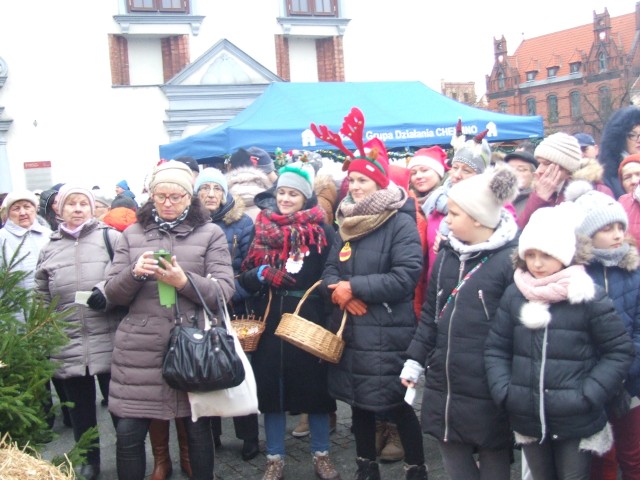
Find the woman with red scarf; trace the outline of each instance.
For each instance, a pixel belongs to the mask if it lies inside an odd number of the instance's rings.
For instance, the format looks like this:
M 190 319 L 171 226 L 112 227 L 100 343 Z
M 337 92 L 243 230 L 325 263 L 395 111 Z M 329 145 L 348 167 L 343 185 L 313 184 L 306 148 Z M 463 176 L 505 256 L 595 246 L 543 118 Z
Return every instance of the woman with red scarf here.
M 329 413 L 336 410 L 335 401 L 328 395 L 327 376 L 327 365 L 316 357 L 282 340 L 274 334 L 283 313 L 293 313 L 305 292 L 320 278 L 333 240 L 334 230 L 323 222 L 324 212 L 318 205 L 313 190 L 313 168 L 307 164 L 292 164 L 282 168 L 275 188 L 257 195 L 255 201 L 261 209 L 255 221 L 255 235 L 238 279 L 241 286 L 256 295 L 255 312 L 262 314 L 271 300 L 265 328 L 252 359 L 258 389 L 259 409 L 263 413 L 266 438 L 267 464 L 263 480 L 278 480 L 283 478 L 285 449 L 286 411 L 308 412 L 311 434 L 311 450 L 316 477 L 323 479 L 340 479 L 339 475 L 329 458 Z M 298 314 L 308 320 L 324 326 L 325 312 L 329 307 L 317 291 L 312 291 Z

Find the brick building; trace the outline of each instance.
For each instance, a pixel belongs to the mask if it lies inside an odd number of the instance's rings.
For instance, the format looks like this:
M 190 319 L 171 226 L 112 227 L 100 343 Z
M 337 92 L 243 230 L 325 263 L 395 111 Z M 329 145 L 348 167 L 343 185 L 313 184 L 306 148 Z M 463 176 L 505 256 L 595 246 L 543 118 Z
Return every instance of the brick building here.
M 581 131 L 590 132 L 598 141 L 603 127 L 612 111 L 629 104 L 637 97 L 634 92 L 640 71 L 640 2 L 636 2 L 635 12 L 611 18 L 606 8 L 603 13 L 593 13 L 593 23 L 529 39 L 523 40 L 512 55 L 508 55 L 506 38 L 494 39 L 494 51 L 495 61 L 491 74 L 486 76 L 487 90 L 486 95 L 490 110 L 522 115 L 540 115 L 544 118 L 545 136 L 560 130 L 570 133 Z

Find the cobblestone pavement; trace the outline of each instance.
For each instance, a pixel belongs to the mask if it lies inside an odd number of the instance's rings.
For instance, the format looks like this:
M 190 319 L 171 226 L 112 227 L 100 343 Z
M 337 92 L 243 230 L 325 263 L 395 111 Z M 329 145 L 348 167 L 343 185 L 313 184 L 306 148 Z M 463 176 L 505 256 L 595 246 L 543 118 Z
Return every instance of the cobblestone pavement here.
M 216 480 L 229 480 L 262 479 L 266 460 L 263 453 L 247 463 L 240 458 L 242 441 L 235 438 L 232 419 L 222 419 L 222 447 L 216 451 Z M 338 422 L 336 430 L 331 436 L 331 457 L 343 480 L 352 479 L 355 472 L 355 441 L 350 431 L 351 421 L 351 411 L 348 405 L 338 402 Z M 285 478 L 289 480 L 303 480 L 316 478 L 313 471 L 308 437 L 299 439 L 288 434 L 286 441 L 286 455 Z M 115 460 L 115 435 L 106 406 L 101 406 L 98 399 L 98 409 L 101 438 L 101 451 L 102 459 L 100 480 L 117 480 Z M 73 444 L 73 437 L 71 429 L 63 426 L 61 421 L 58 417 L 54 429 L 59 437 L 46 446 L 42 454 L 46 460 L 70 450 Z M 424 435 L 424 440 L 426 460 L 429 471 L 429 480 L 444 480 L 448 478 L 443 468 L 436 442 L 430 436 Z M 403 462 L 381 463 L 381 477 L 386 480 L 399 480 L 404 479 Z M 188 478 L 180 471 L 177 440 L 174 426 L 172 421 L 171 448 L 174 469 L 173 480 L 180 480 Z M 520 452 L 516 451 L 512 471 L 511 480 L 520 479 Z M 153 458 L 147 441 L 146 473 L 149 478 L 153 465 Z M 295 428 L 299 417 L 291 415 L 287 419 L 288 432 Z M 260 420 L 261 451 L 264 452 L 264 434 L 262 420 Z M 416 401 L 415 406 L 419 413 L 420 403 Z M 421 392 L 418 392 L 417 400 L 421 398 Z

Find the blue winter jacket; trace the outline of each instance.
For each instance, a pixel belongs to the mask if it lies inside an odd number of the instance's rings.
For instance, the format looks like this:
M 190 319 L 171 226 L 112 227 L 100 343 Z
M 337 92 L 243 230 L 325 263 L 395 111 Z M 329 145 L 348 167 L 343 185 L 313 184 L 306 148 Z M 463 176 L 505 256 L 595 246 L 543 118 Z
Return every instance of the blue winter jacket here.
M 622 319 L 626 329 L 633 341 L 635 353 L 635 357 L 629 371 L 625 385 L 630 395 L 635 396 L 640 395 L 640 270 L 638 270 L 640 259 L 636 248 L 632 246 L 629 251 L 617 266 L 606 267 L 595 259 L 585 268 L 590 277 L 607 292 L 612 301 L 617 312 Z

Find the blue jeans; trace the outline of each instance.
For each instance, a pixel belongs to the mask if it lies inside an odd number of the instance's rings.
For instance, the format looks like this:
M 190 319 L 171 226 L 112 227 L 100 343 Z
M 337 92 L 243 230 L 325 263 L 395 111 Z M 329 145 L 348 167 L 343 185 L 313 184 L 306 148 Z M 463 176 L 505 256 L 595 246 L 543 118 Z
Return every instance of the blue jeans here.
M 266 441 L 267 455 L 285 455 L 286 413 L 264 413 L 264 422 Z M 329 414 L 308 414 L 309 418 L 310 432 L 310 441 L 311 453 L 322 452 L 329 452 L 329 435 Z
M 118 480 L 144 480 L 146 464 L 145 439 L 149 427 L 150 419 L 132 418 L 119 418 L 117 426 L 116 457 Z M 214 468 L 214 447 L 209 417 L 202 417 L 193 423 L 190 418 L 185 418 L 184 424 L 187 431 L 190 461 L 193 474 L 190 480 L 212 480 Z

